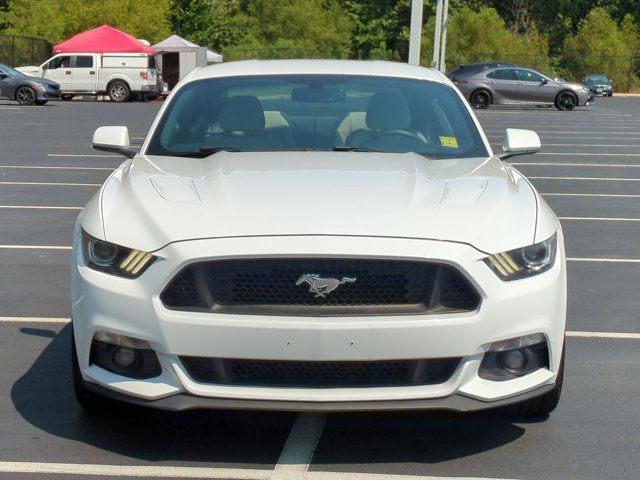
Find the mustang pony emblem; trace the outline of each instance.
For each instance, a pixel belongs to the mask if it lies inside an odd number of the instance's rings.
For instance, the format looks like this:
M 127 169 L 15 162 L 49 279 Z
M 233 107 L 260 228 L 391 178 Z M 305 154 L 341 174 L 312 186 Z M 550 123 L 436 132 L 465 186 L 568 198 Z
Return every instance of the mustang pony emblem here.
M 305 282 L 309 284 L 309 292 L 317 294 L 314 296 L 323 298 L 343 284 L 356 282 L 357 278 L 344 277 L 340 280 L 335 278 L 325 278 L 321 277 L 317 274 L 303 274 L 296 282 L 297 287 Z

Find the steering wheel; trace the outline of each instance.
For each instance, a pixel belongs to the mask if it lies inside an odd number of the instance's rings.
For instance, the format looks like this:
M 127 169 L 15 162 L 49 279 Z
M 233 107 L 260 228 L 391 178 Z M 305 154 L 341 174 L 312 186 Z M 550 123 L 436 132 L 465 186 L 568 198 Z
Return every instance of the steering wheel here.
M 401 136 L 408 137 L 413 140 L 422 144 L 426 143 L 424 139 L 419 136 L 415 133 L 403 130 L 395 129 L 393 130 L 387 130 L 379 133 L 371 138 L 369 142 L 375 142 L 385 137 L 392 136 Z

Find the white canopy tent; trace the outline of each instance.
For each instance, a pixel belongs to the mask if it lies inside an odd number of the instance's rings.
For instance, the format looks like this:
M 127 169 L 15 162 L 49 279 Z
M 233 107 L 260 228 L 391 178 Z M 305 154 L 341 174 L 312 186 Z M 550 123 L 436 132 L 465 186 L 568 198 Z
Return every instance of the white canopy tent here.
M 161 59 L 161 67 L 164 80 L 168 85 L 170 89 L 189 72 L 195 68 L 207 65 L 209 63 L 219 63 L 223 61 L 223 56 L 215 52 L 195 44 L 177 35 L 171 35 L 171 36 L 153 46 L 157 51 Z
M 183 49 L 204 48 L 175 34 L 162 41 L 153 46 L 160 51 L 164 50 L 169 51 L 176 51 L 176 49 Z M 223 62 L 223 56 L 220 54 L 210 50 L 207 50 L 207 63 L 219 63 Z

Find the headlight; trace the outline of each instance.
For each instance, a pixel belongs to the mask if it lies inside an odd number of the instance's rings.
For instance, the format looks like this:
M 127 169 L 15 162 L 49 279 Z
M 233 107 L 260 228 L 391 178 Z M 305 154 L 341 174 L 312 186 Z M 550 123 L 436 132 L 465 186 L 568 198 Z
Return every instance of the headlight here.
M 82 230 L 82 248 L 84 260 L 87 266 L 93 269 L 106 273 L 118 276 L 130 278 L 135 278 L 140 276 L 156 258 L 156 257 L 146 252 L 120 246 L 112 243 L 97 239 Z
M 506 281 L 519 279 L 535 275 L 548 270 L 553 266 L 555 259 L 557 247 L 557 236 L 555 233 L 552 237 L 545 241 L 522 248 L 492 255 L 484 259 L 488 266 L 502 279 Z
M 35 84 L 36 85 L 43 88 L 46 88 L 48 85 L 44 83 L 40 82 L 34 82 Z

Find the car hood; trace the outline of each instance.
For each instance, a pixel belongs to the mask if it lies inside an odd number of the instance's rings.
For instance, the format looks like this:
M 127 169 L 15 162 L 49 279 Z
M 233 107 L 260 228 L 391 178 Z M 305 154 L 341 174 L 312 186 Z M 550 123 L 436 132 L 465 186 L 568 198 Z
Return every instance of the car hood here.
M 517 171 L 495 158 L 448 160 L 431 160 L 416 154 L 392 154 L 349 152 L 271 152 L 249 153 L 221 152 L 204 159 L 139 156 L 119 168 L 104 185 L 100 196 L 105 240 L 147 251 L 154 251 L 174 241 L 227 237 L 294 235 L 338 235 L 433 239 L 466 243 L 490 254 L 533 243 L 536 220 L 536 193 Z
M 44 79 L 46 78 L 28 76 L 29 80 L 45 84 L 54 87 L 59 87 L 58 83 L 49 79 Z
M 18 67 L 14 69 L 28 76 L 33 76 L 31 77 L 37 76 L 40 72 L 40 68 L 37 66 L 25 66 L 21 67 Z

